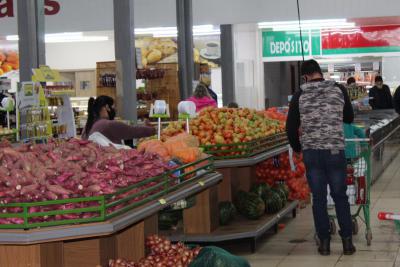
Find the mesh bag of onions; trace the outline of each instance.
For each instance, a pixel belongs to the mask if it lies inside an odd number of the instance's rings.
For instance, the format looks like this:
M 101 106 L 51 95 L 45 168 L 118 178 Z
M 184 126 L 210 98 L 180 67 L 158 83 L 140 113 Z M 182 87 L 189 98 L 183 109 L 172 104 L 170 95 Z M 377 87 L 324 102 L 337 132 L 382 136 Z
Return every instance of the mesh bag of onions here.
M 250 264 L 243 258 L 233 255 L 226 251 L 218 247 L 210 246 L 207 247 L 203 247 L 200 251 L 197 257 L 190 263 L 189 267 L 250 267 Z

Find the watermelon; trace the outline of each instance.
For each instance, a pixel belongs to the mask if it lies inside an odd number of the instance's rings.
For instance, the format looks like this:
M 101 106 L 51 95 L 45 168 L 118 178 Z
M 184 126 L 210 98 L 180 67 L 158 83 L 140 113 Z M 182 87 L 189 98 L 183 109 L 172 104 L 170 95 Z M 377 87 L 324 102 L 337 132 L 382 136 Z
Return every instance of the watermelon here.
M 251 192 L 249 193 L 243 191 L 239 191 L 237 195 L 235 200 L 238 211 L 244 216 L 249 219 L 255 220 L 261 217 L 265 212 L 265 204 L 263 200 L 256 194 Z
M 182 215 L 182 210 L 162 210 L 164 211 L 160 211 L 158 215 L 158 221 L 159 229 L 162 230 L 169 230 L 172 228 L 176 227 L 179 221 L 183 218 Z
M 286 205 L 287 198 L 286 193 L 283 189 L 279 187 L 276 187 L 272 189 L 274 192 L 278 193 L 278 194 L 284 203 L 283 207 L 285 205 Z
M 265 201 L 266 213 L 271 214 L 272 214 L 277 212 L 283 208 L 282 203 L 282 199 L 279 193 L 274 190 L 273 189 Z
M 224 201 L 219 203 L 219 217 L 220 225 L 226 225 L 230 223 L 230 222 L 234 217 L 236 213 L 236 209 L 233 203 L 228 201 Z
M 261 199 L 265 200 L 270 192 L 271 190 L 270 186 L 267 183 L 263 182 L 258 182 L 260 183 L 253 184 L 250 190 L 250 192 L 256 193 Z
M 283 193 L 285 195 L 285 199 L 287 200 L 289 195 L 289 190 L 288 186 L 284 183 L 279 183 L 281 184 L 278 184 L 274 187 L 280 189 Z

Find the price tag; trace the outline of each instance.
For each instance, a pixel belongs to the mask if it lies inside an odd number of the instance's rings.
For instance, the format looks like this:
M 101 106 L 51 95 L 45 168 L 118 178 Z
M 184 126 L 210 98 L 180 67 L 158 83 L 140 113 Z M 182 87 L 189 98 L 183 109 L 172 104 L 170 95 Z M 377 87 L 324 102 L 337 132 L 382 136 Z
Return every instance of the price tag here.
M 358 72 L 356 73 L 361 72 L 361 63 L 356 63 L 355 66 L 355 72 Z
M 162 205 L 165 205 L 167 203 L 165 199 L 159 199 L 159 203 Z
M 334 71 L 334 64 L 328 64 L 328 73 L 333 73 Z
M 204 181 L 200 181 L 197 183 L 201 186 L 204 186 L 205 185 Z

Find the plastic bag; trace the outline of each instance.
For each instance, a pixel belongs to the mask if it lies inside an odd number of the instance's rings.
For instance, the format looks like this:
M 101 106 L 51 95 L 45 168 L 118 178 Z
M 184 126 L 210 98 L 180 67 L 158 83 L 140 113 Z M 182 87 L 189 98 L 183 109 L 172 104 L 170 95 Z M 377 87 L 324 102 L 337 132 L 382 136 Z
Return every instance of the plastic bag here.
M 208 246 L 201 249 L 199 254 L 188 267 L 250 267 L 250 264 L 244 258 L 233 255 L 226 251 L 220 248 L 212 246 Z
M 109 139 L 102 134 L 98 132 L 95 132 L 89 136 L 88 140 L 93 142 L 101 146 L 107 147 L 111 145 L 112 146 L 113 146 L 117 149 L 132 149 L 128 146 L 117 144 L 112 143 Z

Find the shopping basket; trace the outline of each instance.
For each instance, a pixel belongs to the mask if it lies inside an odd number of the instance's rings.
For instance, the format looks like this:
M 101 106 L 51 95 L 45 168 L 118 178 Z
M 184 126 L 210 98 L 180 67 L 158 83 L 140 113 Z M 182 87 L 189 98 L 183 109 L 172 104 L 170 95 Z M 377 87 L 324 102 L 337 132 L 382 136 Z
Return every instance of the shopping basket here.
M 395 214 L 391 212 L 379 212 L 378 215 L 378 219 L 381 220 L 392 220 L 394 221 L 397 232 L 400 234 L 400 214 Z
M 370 139 L 345 139 L 346 147 L 346 157 L 348 165 L 347 172 L 347 194 L 349 198 L 352 220 L 352 229 L 353 235 L 358 234 L 359 228 L 358 219 L 362 221 L 365 225 L 365 236 L 368 246 L 371 245 L 372 237 L 372 233 L 370 223 L 370 198 L 371 176 L 371 152 Z M 334 202 L 329 193 L 329 187 L 328 189 L 328 212 L 330 220 L 330 232 L 332 235 L 336 233 L 337 229 L 335 221 L 336 217 Z M 315 239 L 318 245 L 320 243 L 316 234 L 315 234 Z

